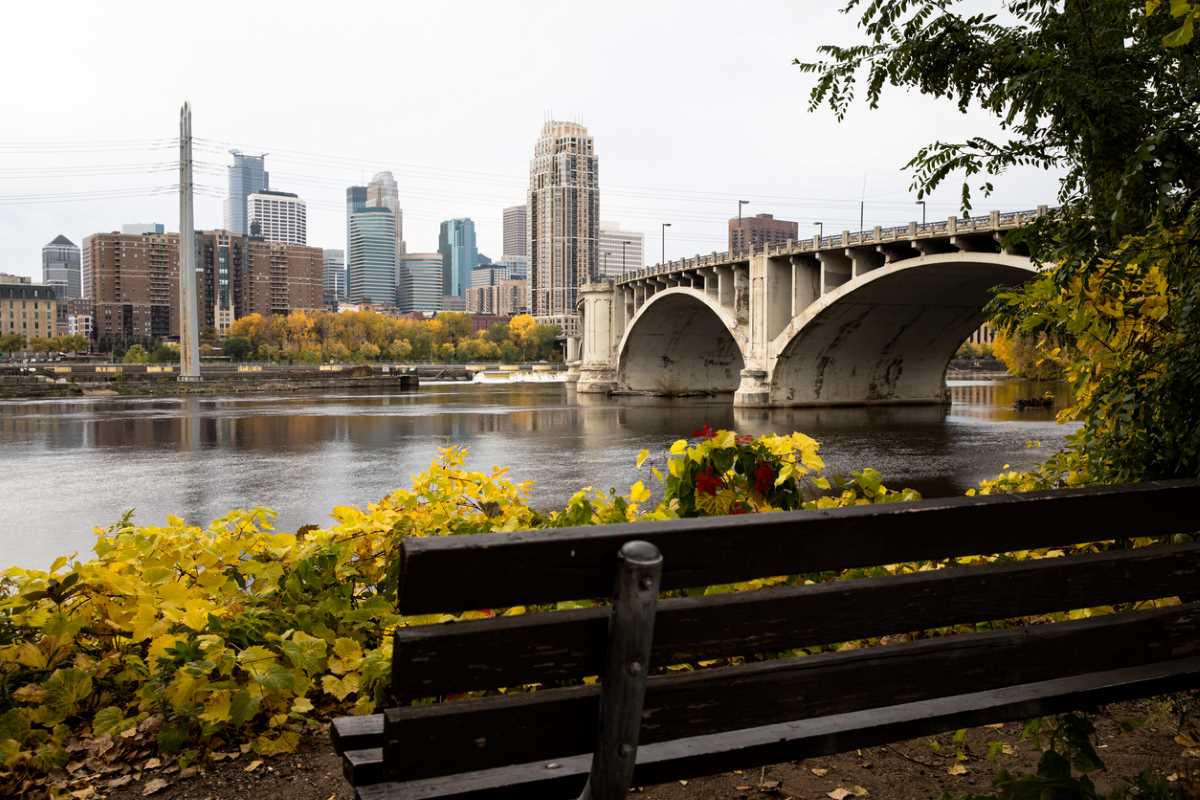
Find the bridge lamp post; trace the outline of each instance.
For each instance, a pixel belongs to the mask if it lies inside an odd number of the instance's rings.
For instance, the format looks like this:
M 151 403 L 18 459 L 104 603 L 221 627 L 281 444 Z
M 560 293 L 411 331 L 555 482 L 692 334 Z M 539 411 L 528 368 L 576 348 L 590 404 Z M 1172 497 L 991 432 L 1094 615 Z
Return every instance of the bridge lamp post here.
M 626 273 L 626 247 L 630 242 L 624 239 L 621 244 L 622 244 L 622 277 L 624 280 Z
M 818 241 L 823 237 L 823 221 L 815 221 L 811 224 L 818 226 Z
M 738 200 L 738 220 L 740 221 L 742 218 L 742 207 L 750 202 L 746 200 Z
M 610 254 L 609 250 L 602 253 L 603 273 L 604 279 L 607 280 L 608 278 L 607 265 L 607 258 Z
M 662 223 L 661 238 L 662 247 L 660 264 L 666 264 L 665 255 L 665 227 L 671 227 L 672 223 L 666 222 Z
M 926 223 L 926 201 L 923 200 L 919 200 L 914 203 L 922 206 L 922 225 L 924 226 Z

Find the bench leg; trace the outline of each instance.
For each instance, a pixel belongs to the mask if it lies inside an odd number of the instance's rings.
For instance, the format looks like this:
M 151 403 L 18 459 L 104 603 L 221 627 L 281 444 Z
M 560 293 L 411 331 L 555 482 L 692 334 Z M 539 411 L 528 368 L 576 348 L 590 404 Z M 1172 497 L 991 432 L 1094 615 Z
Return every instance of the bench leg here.
M 624 800 L 632 780 L 636 758 L 663 558 L 654 545 L 641 541 L 630 541 L 620 549 L 600 702 L 599 732 L 588 782 L 579 800 Z

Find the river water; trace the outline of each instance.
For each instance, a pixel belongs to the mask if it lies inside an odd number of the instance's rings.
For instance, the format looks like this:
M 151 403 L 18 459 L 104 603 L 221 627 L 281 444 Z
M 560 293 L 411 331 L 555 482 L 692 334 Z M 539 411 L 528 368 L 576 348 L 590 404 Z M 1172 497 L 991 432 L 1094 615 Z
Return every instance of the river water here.
M 890 487 L 912 486 L 928 496 L 957 494 L 1008 465 L 1028 468 L 1060 445 L 1072 428 L 1056 424 L 1050 410 L 1014 411 L 1013 400 L 1056 392 L 1059 404 L 1067 400 L 1061 387 L 1017 381 L 951 381 L 952 406 L 931 408 L 740 410 L 720 400 L 589 399 L 559 384 L 433 384 L 411 394 L 370 395 L 344 394 L 131 399 L 119 398 L 0 402 L 0 564 L 44 568 L 58 555 L 91 552 L 94 525 L 108 525 L 132 507 L 137 521 L 156 524 L 172 513 L 202 524 L 232 508 L 262 505 L 279 510 L 277 528 L 288 531 L 307 523 L 325 524 L 334 505 L 365 505 L 408 483 L 411 475 L 427 466 L 439 448 L 454 443 L 469 447 L 471 467 L 510 466 L 513 479 L 535 481 L 534 502 L 541 507 L 559 506 L 581 486 L 625 488 L 639 477 L 632 464 L 641 447 L 659 455 L 671 442 L 707 424 L 755 434 L 801 430 L 819 439 L 830 471 L 843 473 L 869 465 L 881 471 Z M 1041 441 L 1041 450 L 1025 446 L 1029 440 Z

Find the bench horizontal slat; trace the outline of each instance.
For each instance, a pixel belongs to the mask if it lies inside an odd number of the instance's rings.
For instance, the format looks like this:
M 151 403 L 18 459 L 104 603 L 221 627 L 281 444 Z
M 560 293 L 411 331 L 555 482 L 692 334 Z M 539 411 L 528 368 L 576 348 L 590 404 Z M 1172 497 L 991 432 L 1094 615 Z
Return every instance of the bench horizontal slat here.
M 643 711 L 642 742 L 647 744 L 691 736 L 928 699 L 1043 680 L 1086 671 L 1114 669 L 1200 654 L 1200 603 L 1178 607 L 984 633 L 950 636 L 904 644 L 651 677 Z M 580 721 L 597 719 L 598 686 L 585 686 L 455 703 L 385 710 L 385 750 L 389 779 L 415 779 L 591 751 L 596 729 Z
M 733 656 L 776 653 L 795 648 L 945 626 L 1179 595 L 1200 586 L 1200 543 L 953 569 L 760 591 L 666 600 L 659 604 L 651 665 L 660 666 Z M 536 682 L 547 684 L 601 674 L 609 612 L 607 607 L 398 629 L 394 638 L 393 692 L 401 701 Z
M 383 731 L 383 714 L 373 714 L 371 715 L 347 716 L 334 718 L 330 730 L 332 742 L 337 753 L 381 746 Z
M 698 736 L 639 747 L 634 785 L 649 785 L 726 771 L 825 755 L 986 724 L 1027 719 L 1108 703 L 1172 692 L 1200 685 L 1200 657 L 1085 674 L 1013 687 L 765 726 L 725 734 Z M 589 754 L 557 759 L 552 770 L 545 761 L 408 782 L 358 785 L 357 796 L 363 800 L 556 800 L 577 795 L 585 784 L 592 758 Z M 362 760 L 364 778 L 382 775 L 381 763 L 372 768 Z
M 1196 528 L 1194 509 L 1200 501 L 1200 485 L 1193 481 L 1166 481 L 1129 486 L 933 500 L 841 509 L 745 515 L 492 535 L 406 539 L 402 545 L 403 564 L 398 605 L 404 614 L 462 611 L 606 596 L 611 592 L 615 555 L 625 542 L 638 538 L 656 545 L 664 556 L 663 590 L 705 586 L 763 577 L 1065 545 L 1087 540 L 1190 532 Z

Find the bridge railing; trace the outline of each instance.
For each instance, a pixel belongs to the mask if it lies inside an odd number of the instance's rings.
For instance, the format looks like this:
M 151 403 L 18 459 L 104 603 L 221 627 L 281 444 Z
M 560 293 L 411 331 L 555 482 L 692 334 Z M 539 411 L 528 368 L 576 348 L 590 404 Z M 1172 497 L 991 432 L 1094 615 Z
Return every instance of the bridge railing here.
M 904 241 L 966 233 L 993 232 L 1015 228 L 1026 224 L 1051 210 L 1046 205 L 1036 209 L 1006 212 L 993 211 L 986 215 L 922 223 L 912 222 L 906 225 L 886 227 L 878 226 L 872 229 L 790 241 L 785 244 L 765 245 L 759 250 L 748 248 L 735 252 L 716 252 L 645 267 L 628 273 L 616 282 L 621 284 L 687 269 L 718 266 L 746 260 L 756 252 L 771 255 L 806 253 L 855 245 L 859 246 Z

